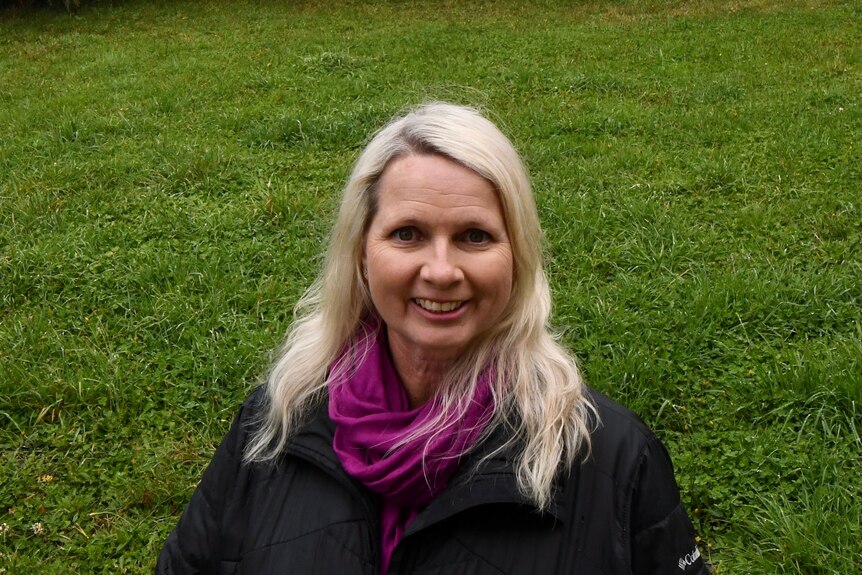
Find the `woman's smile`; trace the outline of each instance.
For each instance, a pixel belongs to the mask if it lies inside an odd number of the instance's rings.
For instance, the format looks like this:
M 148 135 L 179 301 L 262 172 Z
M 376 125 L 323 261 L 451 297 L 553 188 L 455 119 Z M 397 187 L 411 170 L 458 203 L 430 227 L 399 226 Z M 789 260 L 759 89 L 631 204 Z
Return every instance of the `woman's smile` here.
M 426 299 L 416 298 L 413 301 L 420 307 L 425 310 L 433 313 L 448 312 L 458 309 L 464 304 L 464 301 L 456 301 L 438 302 Z

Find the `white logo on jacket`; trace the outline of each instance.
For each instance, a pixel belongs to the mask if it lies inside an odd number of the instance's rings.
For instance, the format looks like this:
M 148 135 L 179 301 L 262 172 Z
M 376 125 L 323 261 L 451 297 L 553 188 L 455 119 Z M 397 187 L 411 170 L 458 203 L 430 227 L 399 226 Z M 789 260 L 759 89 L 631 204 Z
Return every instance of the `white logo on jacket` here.
M 695 563 L 701 556 L 698 548 L 697 547 L 690 553 L 679 559 L 678 565 L 681 570 L 685 570 L 689 566 Z

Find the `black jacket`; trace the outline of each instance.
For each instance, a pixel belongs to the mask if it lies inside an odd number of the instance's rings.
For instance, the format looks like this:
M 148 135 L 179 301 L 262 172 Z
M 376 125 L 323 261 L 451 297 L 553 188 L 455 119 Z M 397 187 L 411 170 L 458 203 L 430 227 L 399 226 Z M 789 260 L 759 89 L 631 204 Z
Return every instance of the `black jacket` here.
M 680 501 L 671 463 L 665 448 L 636 415 L 598 393 L 591 391 L 603 425 L 592 435 L 592 456 L 560 478 L 550 510 L 541 514 L 519 493 L 511 459 L 504 454 L 491 458 L 476 471 L 475 461 L 503 440 L 492 436 L 460 465 L 446 490 L 411 522 L 392 556 L 389 574 L 461 575 L 540 574 L 612 575 L 633 573 L 703 575 L 710 573 L 697 552 L 692 525 Z M 262 401 L 260 390 L 246 400 L 158 559 L 157 574 L 298 574 L 379 575 L 379 498 L 344 472 L 332 447 L 334 427 L 324 408 L 296 435 L 276 466 L 243 466 L 240 461 L 251 423 Z

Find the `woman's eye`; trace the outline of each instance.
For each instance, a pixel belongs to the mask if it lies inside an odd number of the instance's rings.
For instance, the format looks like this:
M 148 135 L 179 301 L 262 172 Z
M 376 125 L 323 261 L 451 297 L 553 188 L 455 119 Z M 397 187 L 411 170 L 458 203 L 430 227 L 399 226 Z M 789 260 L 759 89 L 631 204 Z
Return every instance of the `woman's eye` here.
M 490 235 L 486 232 L 476 229 L 470 229 L 466 234 L 466 238 L 469 243 L 478 244 L 485 243 L 490 240 Z
M 409 242 L 415 240 L 417 235 L 415 229 L 407 227 L 409 228 L 400 228 L 394 232 L 394 237 L 398 240 L 404 242 Z

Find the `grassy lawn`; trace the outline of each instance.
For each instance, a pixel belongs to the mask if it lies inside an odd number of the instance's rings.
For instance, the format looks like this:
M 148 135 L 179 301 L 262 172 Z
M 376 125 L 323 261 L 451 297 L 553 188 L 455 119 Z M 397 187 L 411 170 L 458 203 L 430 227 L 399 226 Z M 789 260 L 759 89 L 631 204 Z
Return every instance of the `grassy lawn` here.
M 482 106 L 512 137 L 530 165 L 546 235 L 556 307 L 554 323 L 577 354 L 589 383 L 640 413 L 668 446 L 705 554 L 721 574 L 858 574 L 862 561 L 862 164 L 862 5 L 855 1 L 729 0 L 583 0 L 579 2 L 240 2 L 119 2 L 85 6 L 74 16 L 48 11 L 0 10 L 0 574 L 148 573 L 238 404 L 257 382 L 291 318 L 293 304 L 314 275 L 340 188 L 359 149 L 375 129 L 404 107 L 434 98 Z

